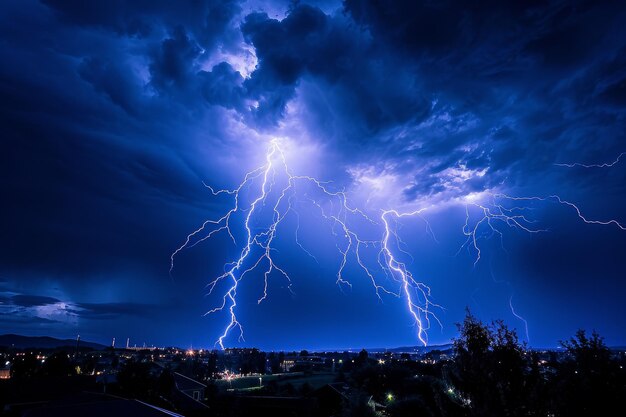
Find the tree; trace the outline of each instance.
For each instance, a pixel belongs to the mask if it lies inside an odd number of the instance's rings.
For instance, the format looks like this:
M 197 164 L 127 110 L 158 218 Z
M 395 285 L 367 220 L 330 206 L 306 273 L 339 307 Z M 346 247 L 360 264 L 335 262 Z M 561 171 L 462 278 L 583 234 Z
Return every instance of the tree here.
M 587 337 L 585 329 L 579 329 L 576 333 L 575 337 L 571 338 L 567 341 L 561 341 L 560 344 L 572 357 L 581 370 L 591 372 L 596 372 L 603 369 L 600 368 L 606 366 L 611 362 L 611 354 L 602 337 L 594 330 L 592 334 L 591 338 Z
M 532 414 L 528 407 L 528 397 L 531 390 L 526 379 L 527 357 L 525 347 L 520 344 L 515 330 L 511 330 L 501 321 L 497 321 L 488 327 L 471 314 L 468 309 L 463 323 L 459 326 L 460 336 L 453 341 L 456 354 L 453 366 L 448 375 L 451 384 L 450 395 L 458 402 L 466 406 L 472 415 L 487 416 L 520 416 Z
M 216 351 L 212 351 L 208 356 L 207 367 L 207 373 L 209 378 L 215 378 L 216 375 L 218 370 L 217 366 L 217 362 L 218 356 Z
M 517 333 L 506 326 L 503 321 L 499 320 L 494 323 L 493 334 L 492 349 L 493 381 L 501 398 L 502 405 L 506 415 L 527 415 L 528 399 L 528 384 L 526 371 L 528 362 L 526 356 L 526 347 L 519 342 Z
M 94 374 L 97 363 L 97 360 L 95 356 L 91 355 L 84 359 L 81 365 L 81 369 L 83 374 Z
M 175 381 L 173 373 L 170 369 L 164 369 L 159 376 L 156 381 L 156 390 L 157 394 L 166 398 L 171 398 L 173 391 L 175 387 Z
M 369 356 L 367 351 L 364 349 L 362 349 L 359 353 L 355 361 L 356 366 L 362 366 L 366 364 L 367 364 Z
M 459 403 L 464 399 L 471 404 L 473 409 L 477 410 L 477 414 L 483 411 L 485 416 L 492 415 L 487 412 L 492 406 L 490 402 L 493 392 L 490 387 L 488 363 L 489 359 L 489 350 L 493 340 L 493 336 L 488 327 L 475 317 L 467 310 L 465 318 L 462 324 L 458 325 L 460 335 L 453 343 L 456 354 L 454 364 L 448 376 L 452 386 L 449 391 L 452 397 L 455 393 L 461 396 Z
M 42 371 L 45 375 L 52 376 L 65 376 L 72 375 L 76 373 L 75 368 L 69 358 L 69 356 L 66 351 L 61 351 L 54 353 L 47 358 L 42 367 Z
M 558 364 L 554 387 L 555 408 L 559 415 L 615 415 L 615 411 L 623 407 L 623 400 L 626 396 L 626 378 L 617 361 L 612 358 L 610 351 L 598 333 L 594 331 L 590 338 L 583 329 L 577 331 L 574 337 L 566 341 L 561 341 L 562 347 L 566 349 L 567 358 Z
M 15 379 L 27 379 L 31 378 L 36 375 L 39 371 L 39 362 L 34 354 L 30 353 L 26 353 L 25 355 L 16 358 L 11 367 L 11 377 Z
M 123 365 L 118 374 L 117 378 L 121 389 L 129 395 L 144 398 L 148 398 L 152 395 L 152 390 L 155 381 L 150 374 L 150 364 L 139 362 L 133 360 L 129 360 Z

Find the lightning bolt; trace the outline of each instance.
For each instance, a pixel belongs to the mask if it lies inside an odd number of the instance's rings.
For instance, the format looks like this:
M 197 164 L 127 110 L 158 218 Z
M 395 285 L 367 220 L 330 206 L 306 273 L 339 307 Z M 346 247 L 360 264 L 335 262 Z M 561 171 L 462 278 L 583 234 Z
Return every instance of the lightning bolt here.
M 616 159 L 611 162 L 599 164 L 594 164 L 572 163 L 555 163 L 556 166 L 572 168 L 576 167 L 589 168 L 605 168 L 612 167 L 620 162 L 621 158 L 626 154 L 626 152 L 622 152 L 622 153 L 618 155 Z
M 513 304 L 513 295 L 511 295 L 509 299 L 509 306 L 512 313 L 516 318 L 523 322 L 525 331 L 526 338 L 527 342 L 531 343 L 530 342 L 529 333 L 528 323 L 526 319 L 518 314 L 515 310 Z
M 173 270 L 175 257 L 183 250 L 193 247 L 220 232 L 226 232 L 233 242 L 237 244 L 232 224 L 234 217 L 240 213 L 246 213 L 243 221 L 245 241 L 236 259 L 225 264 L 225 272 L 208 284 L 208 293 L 212 294 L 221 282 L 228 282 L 220 304 L 206 313 L 210 314 L 227 310 L 230 320 L 215 344 L 224 349 L 225 340 L 233 330 L 239 330 L 239 341 L 243 340 L 243 328 L 236 315 L 238 287 L 245 276 L 259 269 L 263 274 L 263 293 L 258 299 L 258 304 L 267 299 L 269 280 L 273 273 L 286 279 L 290 292 L 292 281 L 289 275 L 273 258 L 274 243 L 279 227 L 289 213 L 293 212 L 298 220 L 295 239 L 297 245 L 309 256 L 318 261 L 300 242 L 298 235 L 300 226 L 296 203 L 307 203 L 318 210 L 323 219 L 329 221 L 340 259 L 335 283 L 341 288 L 353 286 L 346 276 L 346 268 L 352 258 L 370 281 L 378 299 L 382 301 L 382 293 L 405 299 L 409 312 L 416 325 L 418 338 L 422 343 L 427 344 L 426 332 L 430 326 L 430 318 L 435 317 L 431 310 L 436 305 L 430 301 L 430 288 L 415 279 L 405 264 L 397 259 L 392 250 L 393 241 L 399 247 L 402 242 L 391 223 L 403 217 L 420 215 L 423 210 L 406 213 L 390 210 L 383 211 L 380 218 L 385 230 L 382 239 L 365 238 L 351 224 L 356 218 L 374 225 L 380 225 L 360 209 L 350 206 L 345 192 L 330 190 L 328 183 L 309 176 L 295 175 L 290 172 L 279 139 L 271 142 L 263 165 L 247 173 L 236 189 L 215 189 L 205 184 L 213 196 L 226 195 L 233 197 L 233 205 L 222 217 L 206 221 L 197 229 L 188 235 L 183 244 L 172 253 L 170 260 L 170 274 Z M 373 270 L 364 260 L 363 251 L 367 248 L 378 248 L 377 267 L 398 286 L 396 291 L 390 290 L 379 282 L 380 271 Z M 271 211 L 271 220 L 261 228 L 254 228 L 262 219 L 268 204 Z M 306 193 L 299 197 L 297 190 L 315 190 L 322 199 L 317 199 Z M 252 191 L 254 196 L 249 204 L 244 203 L 243 194 Z
M 531 234 L 544 232 L 548 229 L 536 227 L 537 221 L 528 215 L 535 209 L 529 203 L 540 202 L 552 202 L 573 210 L 583 223 L 594 225 L 614 226 L 626 232 L 626 225 L 614 219 L 604 220 L 591 219 L 584 215 L 578 205 L 564 199 L 558 195 L 515 197 L 500 193 L 491 193 L 487 192 L 482 196 L 478 197 L 471 194 L 463 199 L 466 214 L 465 223 L 462 229 L 463 233 L 467 238 L 460 248 L 457 254 L 464 248 L 471 249 L 475 254 L 474 267 L 481 259 L 481 251 L 480 240 L 488 239 L 496 235 L 500 240 L 502 249 L 506 252 L 503 241 L 503 227 L 518 229 Z M 626 153 L 622 152 L 613 162 L 598 164 L 583 164 L 579 163 L 565 164 L 553 164 L 562 167 L 605 168 L 615 166 Z M 509 299 L 509 306 L 513 315 L 523 322 L 527 340 L 529 340 L 528 322 L 514 310 L 512 295 Z M 472 209 L 479 215 L 472 215 Z
M 228 313 L 229 321 L 215 344 L 224 349 L 224 341 L 232 331 L 238 330 L 240 341 L 244 340 L 244 330 L 237 317 L 237 291 L 243 279 L 255 270 L 263 273 L 263 292 L 257 300 L 259 304 L 268 298 L 269 279 L 276 274 L 286 281 L 288 290 L 292 292 L 292 281 L 289 275 L 275 260 L 273 256 L 278 229 L 291 212 L 296 216 L 295 242 L 300 249 L 317 262 L 316 257 L 302 245 L 299 239 L 300 217 L 296 209 L 299 204 L 307 204 L 317 210 L 330 227 L 340 259 L 335 281 L 340 289 L 353 286 L 346 276 L 346 267 L 352 260 L 370 281 L 375 294 L 381 302 L 384 293 L 403 299 L 416 328 L 417 339 L 427 346 L 431 318 L 441 325 L 432 308 L 443 308 L 432 302 L 430 287 L 416 279 L 405 263 L 400 258 L 405 255 L 412 259 L 397 231 L 398 224 L 405 218 L 419 218 L 425 222 L 428 232 L 435 238 L 429 223 L 423 215 L 427 208 L 404 212 L 393 209 L 382 210 L 376 221 L 359 209 L 350 205 L 344 190 L 333 191 L 329 184 L 310 176 L 294 175 L 289 169 L 284 152 L 278 139 L 274 139 L 270 143 L 263 165 L 247 173 L 241 183 L 234 189 L 217 189 L 205 184 L 213 196 L 227 195 L 233 199 L 232 206 L 219 218 L 205 221 L 200 227 L 189 234 L 181 246 L 172 253 L 170 260 L 170 274 L 173 270 L 175 257 L 183 250 L 191 248 L 221 232 L 226 232 L 234 244 L 238 244 L 233 227 L 237 216 L 243 216 L 244 241 L 236 258 L 224 265 L 224 272 L 208 284 L 208 295 L 225 285 L 220 304 L 208 311 L 207 315 L 223 311 Z M 465 248 L 475 253 L 474 266 L 481 260 L 481 240 L 497 236 L 502 241 L 504 228 L 513 228 L 532 234 L 543 232 L 531 215 L 536 202 L 555 202 L 574 210 L 579 218 L 587 224 L 614 225 L 625 231 L 625 226 L 616 220 L 596 220 L 585 217 L 578 206 L 555 195 L 546 196 L 514 197 L 499 193 L 486 192 L 479 195 L 469 195 L 454 202 L 464 204 L 466 214 L 462 232 L 467 237 L 458 252 Z M 358 221 L 364 221 L 374 226 L 382 227 L 382 236 L 378 239 L 363 236 L 353 225 Z M 377 251 L 375 270 L 364 258 L 364 250 L 374 247 Z M 394 285 L 395 290 L 390 290 L 379 282 L 381 273 Z M 514 316 L 524 320 L 515 313 L 509 299 Z
M 529 215 L 535 208 L 529 203 L 538 202 L 553 202 L 574 210 L 578 218 L 583 222 L 587 224 L 608 226 L 612 225 L 626 231 L 626 226 L 615 219 L 603 220 L 590 219 L 584 215 L 578 205 L 564 199 L 557 195 L 552 195 L 544 197 L 540 196 L 516 197 L 500 193 L 485 193 L 485 197 L 475 201 L 465 201 L 466 220 L 462 230 L 467 239 L 462 245 L 457 254 L 464 248 L 471 248 L 475 254 L 474 267 L 481 260 L 481 253 L 480 240 L 496 235 L 500 239 L 503 250 L 505 248 L 502 242 L 503 234 L 503 227 L 517 229 L 531 234 L 535 234 L 547 231 L 547 229 L 535 226 L 538 222 Z M 472 207 L 478 212 L 478 216 L 471 214 Z
M 390 242 L 392 235 L 400 245 L 401 242 L 395 231 L 390 228 L 390 218 L 399 219 L 403 217 L 407 217 L 420 216 L 427 209 L 423 208 L 411 212 L 401 213 L 395 210 L 384 210 L 381 217 L 385 229 L 380 252 L 386 263 L 385 267 L 389 269 L 398 279 L 401 284 L 401 289 L 405 297 L 407 307 L 417 326 L 417 337 L 426 347 L 427 343 L 427 331 L 430 327 L 429 317 L 433 317 L 441 324 L 429 308 L 430 306 L 441 307 L 430 300 L 430 288 L 424 284 L 415 280 L 413 276 L 404 263 L 397 260 L 391 249 Z M 430 226 L 427 221 L 423 219 L 426 223 L 430 231 Z

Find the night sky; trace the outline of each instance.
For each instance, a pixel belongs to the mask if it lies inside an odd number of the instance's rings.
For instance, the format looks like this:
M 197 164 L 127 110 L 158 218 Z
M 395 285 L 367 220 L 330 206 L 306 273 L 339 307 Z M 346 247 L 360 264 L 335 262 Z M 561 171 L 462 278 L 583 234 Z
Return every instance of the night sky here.
M 376 220 L 385 208 L 406 212 L 426 207 L 424 214 L 393 223 L 399 239 L 393 243 L 394 252 L 418 280 L 428 285 L 441 326 L 431 319 L 429 344 L 447 343 L 454 335 L 467 307 L 484 321 L 503 319 L 534 347 L 553 347 L 580 328 L 596 329 L 610 345 L 626 345 L 626 232 L 615 224 L 586 224 L 572 207 L 555 199 L 503 201 L 504 207 L 520 206 L 535 234 L 494 220 L 499 234 L 483 223 L 477 231 L 481 253 L 466 243 L 466 207 L 473 223 L 481 204 L 493 204 L 493 193 L 517 197 L 559 197 L 578 206 L 587 220 L 626 222 L 626 149 L 626 8 L 623 1 L 298 1 L 41 0 L 4 0 L 0 6 L 0 333 L 76 337 L 108 344 L 114 336 L 121 343 L 211 347 L 229 322 L 228 313 L 204 314 L 222 303 L 223 288 L 209 295 L 207 283 L 224 272 L 224 263 L 236 260 L 245 241 L 241 210 L 232 222 L 236 246 L 225 231 L 178 253 L 170 276 L 170 255 L 207 219 L 218 219 L 234 205 L 232 195 L 213 196 L 207 186 L 235 189 L 247 173 L 264 164 L 273 139 L 278 137 L 291 173 L 318 177 L 333 192 L 345 190 L 348 202 Z M 350 253 L 343 275 L 353 286 L 336 285 L 343 241 L 312 201 L 329 205 L 312 186 L 298 190 L 299 202 L 278 227 L 272 259 L 292 277 L 292 295 L 280 273 L 270 275 L 267 298 L 259 305 L 264 268 L 250 272 L 239 284 L 237 313 L 246 341 L 237 341 L 238 330 L 226 337 L 226 346 L 252 346 L 268 349 L 394 347 L 420 344 L 405 299 L 382 293 L 379 301 L 367 275 Z M 351 225 L 373 239 L 382 239 L 381 221 Z M 241 209 L 248 209 L 259 187 L 258 183 L 241 191 Z M 375 278 L 397 290 L 397 284 L 379 269 Z M 364 261 L 376 271 L 376 253 L 369 251 Z M 262 229 L 266 214 L 249 226 Z

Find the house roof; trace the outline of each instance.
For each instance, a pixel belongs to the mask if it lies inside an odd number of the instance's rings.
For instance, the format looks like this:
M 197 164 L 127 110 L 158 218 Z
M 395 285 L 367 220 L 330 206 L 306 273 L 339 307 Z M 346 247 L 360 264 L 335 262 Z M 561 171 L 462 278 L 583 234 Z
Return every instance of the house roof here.
M 200 390 L 206 388 L 206 385 L 186 376 L 176 372 L 174 372 L 174 378 L 177 389 L 182 391 L 193 390 Z
M 99 398 L 93 398 L 93 401 L 77 402 L 51 403 L 42 407 L 27 410 L 21 415 L 24 417 L 80 417 L 84 416 L 97 417 L 123 416 L 144 417 L 184 417 L 179 414 L 136 400 L 131 400 L 104 395 Z

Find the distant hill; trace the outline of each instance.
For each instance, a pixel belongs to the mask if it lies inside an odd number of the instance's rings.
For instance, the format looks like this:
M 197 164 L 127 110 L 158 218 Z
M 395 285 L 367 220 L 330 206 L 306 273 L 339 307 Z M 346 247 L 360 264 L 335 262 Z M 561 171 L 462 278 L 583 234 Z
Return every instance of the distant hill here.
M 66 339 L 64 340 L 46 336 L 36 337 L 11 334 L 0 335 L 0 346 L 19 348 L 37 348 L 52 349 L 62 347 L 70 347 L 74 348 L 76 345 L 76 340 L 70 339 Z M 97 343 L 80 340 L 80 347 L 91 348 L 98 350 L 106 348 L 106 346 Z

